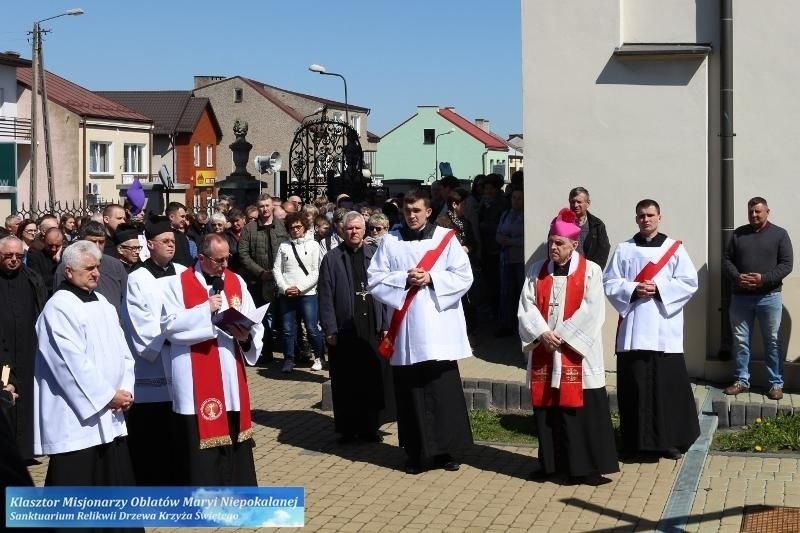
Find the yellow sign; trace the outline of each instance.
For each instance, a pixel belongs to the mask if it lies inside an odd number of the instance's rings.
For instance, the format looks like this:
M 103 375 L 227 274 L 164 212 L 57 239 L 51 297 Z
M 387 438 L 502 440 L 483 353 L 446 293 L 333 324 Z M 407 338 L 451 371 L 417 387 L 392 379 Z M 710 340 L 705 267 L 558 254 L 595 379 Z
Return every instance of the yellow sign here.
M 202 170 L 204 171 L 196 171 L 195 178 L 195 187 L 211 187 L 215 185 L 216 175 L 216 171 Z

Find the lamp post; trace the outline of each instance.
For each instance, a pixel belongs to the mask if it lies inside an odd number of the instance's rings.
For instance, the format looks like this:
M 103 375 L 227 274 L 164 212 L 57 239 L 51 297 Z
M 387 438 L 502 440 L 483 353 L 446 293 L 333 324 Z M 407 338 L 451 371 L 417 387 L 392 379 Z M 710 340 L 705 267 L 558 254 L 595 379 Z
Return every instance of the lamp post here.
M 341 74 L 332 72 L 328 72 L 324 66 L 317 64 L 313 64 L 308 67 L 309 71 L 317 73 L 324 75 L 336 76 L 342 79 L 344 86 L 345 110 L 345 122 L 349 127 L 349 117 L 348 98 L 347 83 L 345 77 Z
M 435 171 L 434 175 L 437 180 L 439 179 L 439 170 L 438 163 L 439 165 L 438 156 L 438 141 L 439 137 L 453 133 L 456 129 L 452 128 L 447 131 L 436 135 L 435 140 Z
M 49 125 L 46 85 L 46 77 L 44 73 L 41 34 L 46 33 L 50 30 L 42 30 L 40 25 L 43 22 L 64 16 L 78 16 L 84 14 L 84 10 L 80 8 L 72 8 L 61 14 L 35 21 L 32 32 L 32 76 L 31 109 L 31 177 L 29 198 L 31 209 L 36 201 L 37 169 L 38 160 L 37 137 L 38 94 L 41 89 L 42 96 L 43 114 L 42 120 L 45 138 L 45 150 L 48 185 L 48 200 L 52 208 L 55 201 L 54 192 Z

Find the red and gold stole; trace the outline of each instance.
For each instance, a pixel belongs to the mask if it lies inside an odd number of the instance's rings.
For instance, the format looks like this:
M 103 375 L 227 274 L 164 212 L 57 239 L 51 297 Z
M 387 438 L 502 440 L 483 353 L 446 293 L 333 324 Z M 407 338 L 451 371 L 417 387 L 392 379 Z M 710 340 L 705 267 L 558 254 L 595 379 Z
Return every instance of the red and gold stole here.
M 219 350 L 216 339 L 211 339 L 191 346 L 191 361 L 195 409 L 199 431 L 200 448 L 203 449 L 232 444 L 228 423 Z M 252 438 L 252 428 L 249 393 L 246 380 L 243 357 L 238 343 L 234 340 L 240 412 L 238 443 Z M 190 268 L 181 273 L 181 283 L 185 308 L 190 309 L 209 300 L 208 289 L 200 283 L 196 276 L 194 268 Z M 223 276 L 224 290 L 229 306 L 238 308 L 242 299 L 242 290 L 237 275 L 226 269 Z
M 562 369 L 559 388 L 551 387 L 551 380 L 553 369 L 553 354 L 548 352 L 542 344 L 534 348 L 531 372 L 531 399 L 534 407 L 583 407 L 582 374 L 582 357 L 565 343 L 560 348 Z M 577 311 L 583 299 L 585 286 L 586 259 L 578 254 L 578 265 L 575 272 L 567 276 L 565 291 L 563 320 L 567 320 Z M 548 271 L 549 259 L 542 266 L 536 280 L 536 291 L 537 307 L 544 318 L 548 317 L 553 281 L 553 277 Z

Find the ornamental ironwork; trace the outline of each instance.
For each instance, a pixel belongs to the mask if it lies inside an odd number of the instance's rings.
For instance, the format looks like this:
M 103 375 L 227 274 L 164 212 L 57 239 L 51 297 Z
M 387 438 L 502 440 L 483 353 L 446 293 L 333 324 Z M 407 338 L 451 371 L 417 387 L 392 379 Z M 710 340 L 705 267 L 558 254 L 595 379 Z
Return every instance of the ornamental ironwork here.
M 320 118 L 306 121 L 296 130 L 290 151 L 288 195 L 297 194 L 306 202 L 310 203 L 320 196 L 325 195 L 332 200 L 340 194 L 347 194 L 357 203 L 365 197 L 370 179 L 363 176 L 363 153 L 358 133 L 354 128 L 338 120 L 327 118 L 324 113 Z

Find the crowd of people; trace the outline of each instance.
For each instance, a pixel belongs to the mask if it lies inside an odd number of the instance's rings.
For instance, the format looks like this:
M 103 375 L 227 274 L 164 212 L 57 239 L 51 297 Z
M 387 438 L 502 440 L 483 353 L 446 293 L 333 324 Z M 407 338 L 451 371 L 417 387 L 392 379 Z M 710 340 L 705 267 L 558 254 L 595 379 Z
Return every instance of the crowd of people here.
M 355 203 L 347 194 L 306 204 L 296 194 L 282 200 L 263 193 L 252 206 L 236 207 L 229 198 L 217 201 L 214 212 L 189 213 L 183 204 L 171 202 L 161 217 L 127 205 L 110 204 L 101 213 L 85 217 L 45 215 L 34 221 L 11 214 L 0 237 L 1 367 L 7 367 L 0 423 L 7 423 L 16 456 L 28 463 L 49 454 L 47 485 L 256 485 L 253 455 L 251 404 L 244 365 L 270 365 L 276 352 L 282 353 L 281 371 L 289 375 L 301 364 L 313 371 L 330 369 L 335 427 L 340 443 L 382 441 L 381 424 L 397 419 L 400 445 L 408 456 L 403 470 L 414 475 L 430 467 L 458 470 L 457 453 L 473 443 L 457 360 L 471 356 L 477 328 L 489 326 L 497 337 L 520 335 L 540 445 L 538 480 L 564 474 L 576 483 L 608 483 L 604 475 L 619 470 L 606 390 L 601 334 L 607 299 L 619 315 L 616 343 L 622 455 L 634 458 L 650 453 L 678 459 L 700 434 L 683 353 L 683 308 L 697 289 L 697 272 L 682 244 L 658 231 L 662 211 L 656 200 L 641 200 L 635 207 L 638 230 L 633 238 L 618 245 L 613 254 L 604 223 L 592 213 L 589 190 L 576 186 L 548 229 L 547 258 L 525 269 L 523 176 L 516 172 L 504 190 L 501 175 L 476 176 L 469 191 L 453 176 L 442 177 L 430 189 Z M 748 391 L 749 335 L 757 315 L 767 347 L 772 399 L 779 399 L 783 387 L 778 334 L 781 280 L 791 271 L 792 249 L 786 231 L 767 222 L 769 210 L 765 199 L 755 197 L 748 206 L 750 223 L 737 230 L 726 253 L 725 268 L 735 286 L 731 316 L 737 353 L 736 379 L 726 394 Z M 263 322 L 247 318 L 268 305 Z

